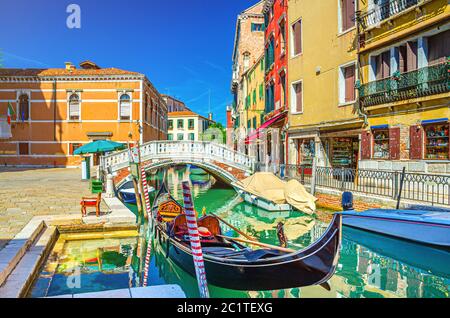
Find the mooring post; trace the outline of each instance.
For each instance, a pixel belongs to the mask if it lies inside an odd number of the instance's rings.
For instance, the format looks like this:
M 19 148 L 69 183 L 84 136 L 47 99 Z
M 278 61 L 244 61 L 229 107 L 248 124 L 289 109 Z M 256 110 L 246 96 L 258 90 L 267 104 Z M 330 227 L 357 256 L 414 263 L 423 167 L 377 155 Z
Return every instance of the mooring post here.
M 202 250 L 200 238 L 196 216 L 190 187 L 189 182 L 186 181 L 182 183 L 183 190 L 184 206 L 186 216 L 192 254 L 200 295 L 203 298 L 209 298 L 209 293 Z
M 317 158 L 315 155 L 313 158 L 312 174 L 311 185 L 311 194 L 314 195 L 315 195 L 316 190 L 316 186 L 317 170 Z

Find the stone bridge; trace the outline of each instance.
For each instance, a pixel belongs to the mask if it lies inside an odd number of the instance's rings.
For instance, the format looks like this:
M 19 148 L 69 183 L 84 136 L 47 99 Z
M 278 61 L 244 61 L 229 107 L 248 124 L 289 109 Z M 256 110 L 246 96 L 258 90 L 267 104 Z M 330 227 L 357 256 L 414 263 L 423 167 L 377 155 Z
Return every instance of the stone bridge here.
M 184 165 L 189 164 L 197 166 L 208 172 L 216 178 L 228 184 L 232 184 L 243 179 L 253 173 L 255 166 L 255 159 L 246 155 L 231 150 L 224 145 L 211 142 L 177 141 L 153 141 L 142 145 L 140 149 L 141 153 L 141 162 L 147 171 L 179 165 Z M 126 149 L 125 151 L 115 153 L 106 156 L 102 156 L 100 165 L 103 172 L 113 174 L 115 184 L 118 185 L 129 176 L 129 153 Z

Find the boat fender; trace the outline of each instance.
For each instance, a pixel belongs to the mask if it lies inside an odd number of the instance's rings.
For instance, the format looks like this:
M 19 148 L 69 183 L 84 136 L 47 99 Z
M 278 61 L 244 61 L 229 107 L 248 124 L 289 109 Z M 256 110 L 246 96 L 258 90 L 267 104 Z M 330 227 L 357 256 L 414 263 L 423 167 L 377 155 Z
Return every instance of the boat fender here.
M 342 196 L 342 200 L 341 201 L 343 210 L 346 211 L 350 211 L 354 210 L 353 201 L 353 194 L 350 192 L 344 192 Z

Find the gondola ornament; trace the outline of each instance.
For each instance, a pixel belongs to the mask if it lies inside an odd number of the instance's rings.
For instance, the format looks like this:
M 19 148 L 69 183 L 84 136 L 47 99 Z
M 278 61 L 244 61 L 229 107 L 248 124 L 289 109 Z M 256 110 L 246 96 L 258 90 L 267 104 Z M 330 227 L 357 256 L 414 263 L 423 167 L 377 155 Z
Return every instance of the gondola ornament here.
M 196 214 L 194 208 L 189 182 L 183 182 L 182 185 L 183 189 L 184 207 L 185 211 L 190 242 L 195 269 L 198 284 L 201 298 L 209 298 L 209 292 L 207 282 L 204 262 L 203 255 L 197 221 Z

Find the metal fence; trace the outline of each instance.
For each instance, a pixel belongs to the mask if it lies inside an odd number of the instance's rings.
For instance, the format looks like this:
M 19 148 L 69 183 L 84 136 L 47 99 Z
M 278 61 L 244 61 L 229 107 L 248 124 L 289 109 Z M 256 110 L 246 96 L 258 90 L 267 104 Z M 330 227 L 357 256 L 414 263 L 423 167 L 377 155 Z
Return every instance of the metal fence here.
M 285 179 L 295 179 L 308 186 L 312 185 L 313 174 L 315 176 L 315 186 L 333 189 L 341 191 L 348 191 L 385 197 L 392 199 L 397 199 L 401 187 L 402 171 L 387 171 L 343 168 L 317 167 L 314 174 L 311 166 L 295 165 L 283 165 L 279 166 L 273 165 L 270 166 L 261 165 L 257 166 L 257 171 L 269 171 L 274 173 Z M 402 190 L 402 199 L 433 204 L 450 205 L 450 175 L 439 175 L 407 172 L 405 175 Z
M 364 29 L 377 24 L 384 20 L 401 12 L 409 8 L 418 4 L 420 2 L 417 0 L 384 0 L 379 2 L 374 8 L 366 12 L 362 13 L 360 20 L 361 24 Z

